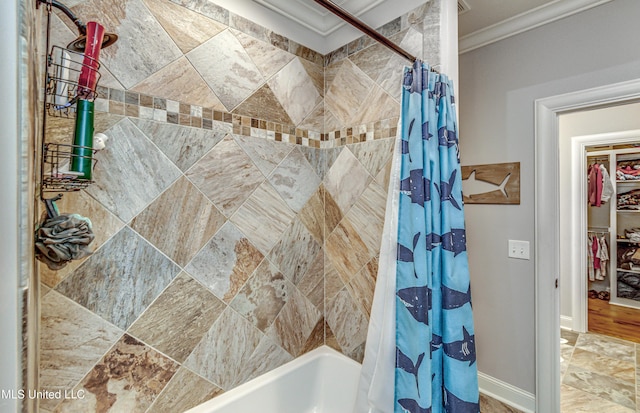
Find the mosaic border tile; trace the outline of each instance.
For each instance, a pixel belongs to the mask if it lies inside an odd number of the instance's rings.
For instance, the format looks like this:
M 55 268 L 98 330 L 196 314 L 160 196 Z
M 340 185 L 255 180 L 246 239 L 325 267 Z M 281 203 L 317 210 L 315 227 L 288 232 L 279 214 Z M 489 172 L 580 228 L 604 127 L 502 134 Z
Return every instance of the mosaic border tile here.
M 221 122 L 233 125 L 233 134 L 261 138 L 320 149 L 327 149 L 352 144 L 387 138 L 396 136 L 398 117 L 365 124 L 350 126 L 326 133 L 304 129 L 269 121 L 176 101 L 160 97 L 151 96 L 128 91 L 98 86 L 97 91 L 99 96 L 94 103 L 96 111 L 184 126 L 212 130 L 214 122 Z

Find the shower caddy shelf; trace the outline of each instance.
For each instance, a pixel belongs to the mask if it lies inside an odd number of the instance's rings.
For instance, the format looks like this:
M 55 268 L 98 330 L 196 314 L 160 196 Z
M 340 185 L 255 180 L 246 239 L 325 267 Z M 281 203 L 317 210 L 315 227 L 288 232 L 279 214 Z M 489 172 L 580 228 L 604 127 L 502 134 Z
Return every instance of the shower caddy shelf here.
M 79 98 L 93 102 L 98 96 L 96 89 L 78 85 L 81 71 L 93 74 L 99 81 L 100 75 L 99 70 L 100 64 L 90 57 L 77 51 L 57 46 L 50 47 L 51 1 L 43 0 L 36 0 L 46 5 L 47 9 L 46 48 L 48 52 L 45 61 L 44 96 L 43 103 L 41 162 L 40 163 L 40 198 L 44 201 L 44 194 L 48 192 L 72 192 L 84 189 L 95 181 L 83 178 L 81 173 L 70 171 L 71 164 L 73 159 L 91 159 L 91 166 L 92 170 L 97 160 L 93 156 L 96 152 L 93 148 L 56 142 L 48 142 L 46 130 L 47 117 L 70 119 L 69 124 L 73 125 L 76 114 L 76 103 Z M 92 155 L 79 155 L 78 153 L 88 153 Z

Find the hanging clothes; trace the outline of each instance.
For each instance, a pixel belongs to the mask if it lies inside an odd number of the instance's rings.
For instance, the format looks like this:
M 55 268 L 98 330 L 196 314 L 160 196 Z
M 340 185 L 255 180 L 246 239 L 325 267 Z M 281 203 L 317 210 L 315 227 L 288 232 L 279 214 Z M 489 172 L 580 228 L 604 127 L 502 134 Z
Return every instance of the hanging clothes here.
M 446 76 L 431 72 L 428 65 L 417 61 L 412 68 L 405 68 L 402 94 L 401 139 L 396 148 L 392 177 L 396 176 L 394 199 L 388 199 L 388 205 L 398 205 L 392 216 L 387 215 L 381 250 L 381 257 L 357 399 L 354 413 L 399 413 L 428 411 L 432 413 L 476 413 L 480 412 L 477 370 L 463 206 L 455 107 L 451 84 Z M 389 336 L 388 323 L 393 315 L 394 337 Z M 389 250 L 396 252 L 394 263 L 390 262 Z M 395 226 L 397 231 L 388 234 Z
M 598 234 L 593 232 L 589 232 L 587 238 L 587 254 L 588 258 L 587 267 L 589 281 L 603 281 L 608 274 L 608 263 L 610 259 L 609 255 L 608 244 L 605 234 Z
M 588 179 L 588 199 L 589 205 L 599 207 L 610 200 L 614 192 L 614 188 L 609 174 L 605 166 L 599 163 L 595 163 L 589 167 L 587 181 Z
M 599 242 L 600 246 L 599 254 L 601 270 L 600 274 L 603 280 L 608 274 L 608 267 L 610 258 L 609 255 L 609 247 L 605 236 L 601 235 L 599 238 Z
M 603 184 L 602 177 L 602 173 L 597 163 L 590 166 L 588 172 L 588 200 L 590 206 L 601 206 L 602 188 Z
M 601 196 L 601 203 L 605 203 L 609 201 L 614 193 L 614 188 L 609 174 L 606 168 L 602 163 L 599 166 L 602 177 L 603 184 Z

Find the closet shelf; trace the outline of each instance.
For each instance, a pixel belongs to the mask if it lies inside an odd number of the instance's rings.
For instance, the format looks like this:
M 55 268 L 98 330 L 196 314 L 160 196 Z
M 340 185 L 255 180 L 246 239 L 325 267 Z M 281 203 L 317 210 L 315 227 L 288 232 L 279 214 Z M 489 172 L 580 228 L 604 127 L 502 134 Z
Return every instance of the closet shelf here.
M 630 273 L 640 274 L 640 270 L 636 270 L 620 268 L 617 268 L 617 271 L 625 272 Z
M 631 210 L 617 209 L 616 212 L 619 213 L 640 213 L 640 210 Z

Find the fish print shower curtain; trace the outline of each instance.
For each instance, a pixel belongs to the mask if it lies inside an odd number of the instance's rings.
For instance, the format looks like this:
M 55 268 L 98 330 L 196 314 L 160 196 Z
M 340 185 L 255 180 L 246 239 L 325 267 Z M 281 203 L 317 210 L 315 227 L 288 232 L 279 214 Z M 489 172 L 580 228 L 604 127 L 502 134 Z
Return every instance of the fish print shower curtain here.
M 479 401 L 476 357 L 466 242 L 455 106 L 452 84 L 446 76 L 430 70 L 429 66 L 419 61 L 403 73 L 400 184 L 396 273 L 396 350 L 394 412 L 425 413 L 479 413 Z

